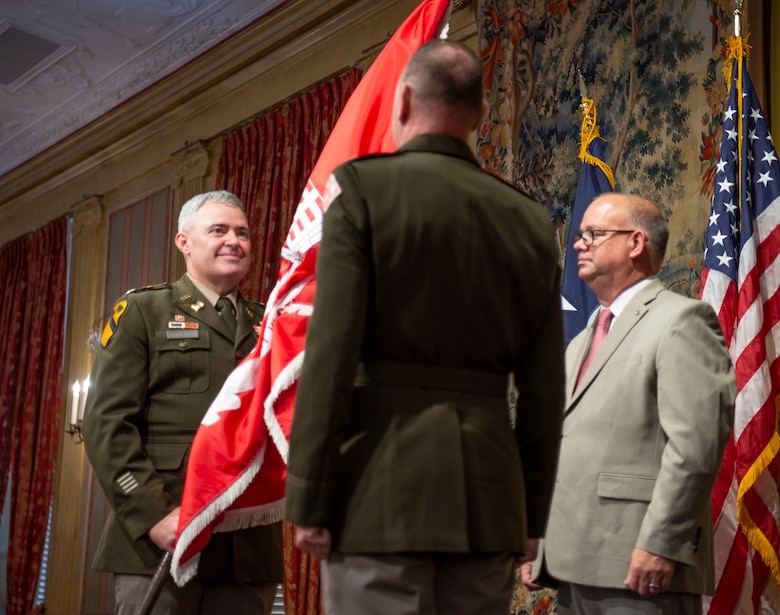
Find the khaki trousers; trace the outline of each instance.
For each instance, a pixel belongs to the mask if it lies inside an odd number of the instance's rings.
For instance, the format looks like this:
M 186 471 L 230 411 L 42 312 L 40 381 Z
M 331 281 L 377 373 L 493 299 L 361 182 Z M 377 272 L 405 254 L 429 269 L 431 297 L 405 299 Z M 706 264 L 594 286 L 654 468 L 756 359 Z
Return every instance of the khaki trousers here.
M 154 606 L 151 615 L 270 615 L 276 593 L 278 583 L 202 582 L 195 580 L 189 582 L 181 589 L 169 577 Z M 134 615 L 143 600 L 151 581 L 150 576 L 117 574 L 114 578 L 116 609 L 116 615 Z
M 701 595 L 674 593 L 661 593 L 655 596 L 644 598 L 630 590 L 594 587 L 563 582 L 559 582 L 557 615 L 632 615 L 636 614 L 653 615 L 701 615 L 702 611 Z
M 321 566 L 324 608 L 327 615 L 506 615 L 510 604 L 514 581 L 514 555 L 505 553 L 497 554 L 419 554 L 349 555 L 334 553 Z

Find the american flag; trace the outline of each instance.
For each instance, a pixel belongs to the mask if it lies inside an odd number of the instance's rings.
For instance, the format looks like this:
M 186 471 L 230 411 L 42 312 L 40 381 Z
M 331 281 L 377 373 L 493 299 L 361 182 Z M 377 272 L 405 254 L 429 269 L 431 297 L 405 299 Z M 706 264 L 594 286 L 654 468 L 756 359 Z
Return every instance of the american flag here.
M 777 395 L 780 382 L 780 325 L 780 166 L 766 122 L 743 60 L 746 47 L 741 37 L 728 41 L 733 66 L 728 106 L 724 112 L 723 137 L 716 170 L 714 196 L 706 233 L 706 246 L 702 275 L 702 298 L 716 309 L 735 368 L 738 388 L 733 431 L 712 496 L 717 588 L 714 596 L 704 598 L 704 609 L 713 614 L 776 612 L 771 602 L 777 599 L 780 576 L 778 553 L 780 546 L 778 487 Z
M 231 373 L 200 424 L 189 458 L 176 543 L 170 572 L 180 587 L 196 574 L 199 557 L 213 531 L 227 531 L 279 521 L 282 515 L 288 444 L 298 378 L 303 358 L 306 329 L 314 298 L 316 254 L 320 239 L 323 210 L 331 197 L 328 178 L 337 165 L 363 154 L 394 151 L 391 123 L 395 86 L 409 58 L 420 46 L 436 37 L 448 23 L 450 0 L 423 0 L 410 16 L 401 24 L 361 80 L 341 114 L 308 180 L 284 245 L 278 279 L 267 303 L 258 342 L 252 353 Z

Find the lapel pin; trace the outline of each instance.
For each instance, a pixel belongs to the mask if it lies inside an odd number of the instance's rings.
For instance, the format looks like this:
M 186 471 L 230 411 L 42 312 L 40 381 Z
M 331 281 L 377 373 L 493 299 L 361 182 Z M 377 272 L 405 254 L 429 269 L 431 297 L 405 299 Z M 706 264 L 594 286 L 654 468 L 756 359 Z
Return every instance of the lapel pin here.
M 197 301 L 197 302 L 191 305 L 190 307 L 193 311 L 197 312 L 204 307 L 204 303 L 200 301 Z

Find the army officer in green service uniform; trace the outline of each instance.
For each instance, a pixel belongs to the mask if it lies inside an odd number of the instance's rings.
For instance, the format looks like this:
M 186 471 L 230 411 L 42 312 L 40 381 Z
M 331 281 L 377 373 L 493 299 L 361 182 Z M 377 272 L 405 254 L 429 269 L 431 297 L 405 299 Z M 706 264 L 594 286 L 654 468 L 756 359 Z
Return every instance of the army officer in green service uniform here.
M 112 508 L 102 535 L 94 563 L 96 569 L 113 572 L 118 615 L 132 614 L 143 597 L 164 551 L 173 552 L 188 453 L 200 421 L 231 371 L 254 347 L 263 312 L 262 305 L 244 298 L 236 287 L 248 271 L 250 255 L 248 224 L 242 202 L 230 192 L 220 191 L 198 195 L 182 206 L 175 243 L 184 256 L 187 273 L 178 281 L 129 292 L 118 300 L 103 335 L 91 375 L 92 384 L 82 428 L 86 452 Z M 181 590 L 169 579 L 152 613 L 220 613 L 263 615 L 270 613 L 277 585 L 283 578 L 282 546 L 280 524 L 213 535 L 201 555 L 198 575 Z
M 296 545 L 322 560 L 323 600 L 327 615 L 506 615 L 510 606 L 515 560 L 532 559 L 546 522 L 562 425 L 564 370 L 558 256 L 548 216 L 543 207 L 480 168 L 468 144 L 484 113 L 481 66 L 474 53 L 460 43 L 438 40 L 421 47 L 410 59 L 396 89 L 392 130 L 399 149 L 394 154 L 363 157 L 340 165 L 332 175 L 317 264 L 317 286 L 295 406 L 286 483 L 286 518 L 295 524 Z M 512 426 L 506 400 L 508 377 L 513 371 L 518 393 L 516 424 Z

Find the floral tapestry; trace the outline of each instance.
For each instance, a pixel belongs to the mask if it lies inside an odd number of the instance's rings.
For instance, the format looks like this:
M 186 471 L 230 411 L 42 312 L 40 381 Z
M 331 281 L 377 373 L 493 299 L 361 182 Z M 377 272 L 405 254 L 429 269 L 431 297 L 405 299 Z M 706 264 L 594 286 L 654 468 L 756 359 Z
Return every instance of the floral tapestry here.
M 595 101 L 606 160 L 614 171 L 617 191 L 638 194 L 654 202 L 669 219 L 671 235 L 661 278 L 673 291 L 698 298 L 705 232 L 712 198 L 728 89 L 723 74 L 723 40 L 734 34 L 731 0 L 478 0 L 476 4 L 479 49 L 490 110 L 477 136 L 477 154 L 485 169 L 511 183 L 548 207 L 563 256 L 576 185 L 581 165 L 578 157 L 583 95 Z M 557 596 L 553 590 L 530 592 L 517 582 L 510 615 L 555 613 Z
M 639 194 L 653 201 L 669 219 L 671 236 L 661 279 L 674 291 L 698 297 L 706 223 L 712 196 L 714 174 L 720 147 L 721 128 L 728 91 L 722 72 L 722 41 L 733 34 L 732 2 L 723 0 L 480 0 L 478 5 L 479 49 L 485 68 L 485 89 L 489 94 L 490 112 L 478 135 L 477 152 L 486 169 L 520 188 L 549 208 L 562 249 L 579 171 L 579 133 L 582 115 L 579 106 L 583 93 L 595 101 L 607 161 L 615 172 L 617 191 Z

